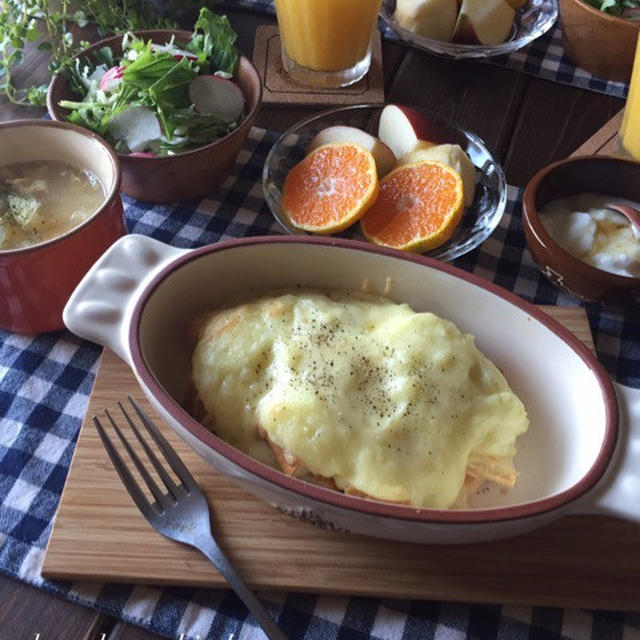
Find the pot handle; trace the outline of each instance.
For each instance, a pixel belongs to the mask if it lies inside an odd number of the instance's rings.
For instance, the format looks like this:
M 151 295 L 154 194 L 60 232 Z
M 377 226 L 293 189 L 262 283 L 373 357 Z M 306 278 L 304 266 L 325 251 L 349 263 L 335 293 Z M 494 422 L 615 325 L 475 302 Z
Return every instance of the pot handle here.
M 590 506 L 580 508 L 581 513 L 587 512 L 613 516 L 640 523 L 640 390 L 614 383 L 619 407 L 619 437 L 612 464 L 607 472 L 606 476 L 590 497 Z
M 137 234 L 130 234 L 119 239 L 103 254 L 82 279 L 69 299 L 63 311 L 63 321 L 71 331 L 81 337 L 109 348 L 130 365 L 132 364 L 128 342 L 128 331 L 131 314 L 139 294 L 147 283 L 164 267 L 189 250 L 176 248 L 149 237 Z

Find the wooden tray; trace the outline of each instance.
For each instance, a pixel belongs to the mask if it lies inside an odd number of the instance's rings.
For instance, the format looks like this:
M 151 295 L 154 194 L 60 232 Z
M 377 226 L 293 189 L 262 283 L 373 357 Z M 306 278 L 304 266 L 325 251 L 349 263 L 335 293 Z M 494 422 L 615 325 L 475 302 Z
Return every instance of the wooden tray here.
M 462 546 L 430 546 L 389 542 L 323 530 L 282 514 L 248 494 L 217 473 L 167 428 L 163 429 L 205 491 L 211 505 L 213 527 L 221 543 L 248 582 L 256 588 L 408 598 L 532 604 L 612 609 L 638 609 L 640 588 L 639 527 L 625 522 L 601 517 L 571 517 L 526 536 L 503 542 Z M 226 586 L 220 576 L 198 552 L 164 538 L 151 529 L 131 501 L 109 461 L 89 418 L 130 393 L 143 399 L 129 368 L 110 352 L 104 352 L 44 562 L 43 575 L 50 579 L 110 581 L 170 585 Z M 543 308 L 567 327 L 593 349 L 587 318 L 582 308 Z
M 574 152 L 571 156 L 594 155 L 617 155 L 618 150 L 617 135 L 622 124 L 624 108 L 608 122 L 597 132 Z

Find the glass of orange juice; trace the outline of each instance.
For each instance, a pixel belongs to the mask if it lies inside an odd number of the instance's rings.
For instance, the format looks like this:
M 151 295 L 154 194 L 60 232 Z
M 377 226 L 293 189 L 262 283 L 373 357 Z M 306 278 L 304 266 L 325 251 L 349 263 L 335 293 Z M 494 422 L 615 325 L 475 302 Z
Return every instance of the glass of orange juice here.
M 631 80 L 620 132 L 620 140 L 622 151 L 625 155 L 629 155 L 633 158 L 640 161 L 640 34 L 639 34 Z
M 337 87 L 350 85 L 363 77 L 369 69 L 371 57 L 371 41 L 377 21 L 381 0 L 274 0 L 281 39 L 283 66 L 290 76 L 299 83 L 312 86 Z

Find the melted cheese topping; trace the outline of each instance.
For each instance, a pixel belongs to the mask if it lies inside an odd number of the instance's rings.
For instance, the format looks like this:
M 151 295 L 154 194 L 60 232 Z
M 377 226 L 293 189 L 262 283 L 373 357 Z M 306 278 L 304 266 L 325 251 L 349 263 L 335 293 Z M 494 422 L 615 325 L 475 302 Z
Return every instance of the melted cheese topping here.
M 362 294 L 295 291 L 257 300 L 214 313 L 200 320 L 200 338 L 193 355 L 193 379 L 198 394 L 220 437 L 248 454 L 275 466 L 275 457 L 258 430 L 285 453 L 288 461 L 301 460 L 310 474 L 332 479 L 338 488 L 358 492 L 382 500 L 446 509 L 455 503 L 463 487 L 470 460 L 497 460 L 510 467 L 515 451 L 515 438 L 529 427 L 525 409 L 497 368 L 475 347 L 473 337 L 462 333 L 453 324 L 430 313 L 415 313 L 409 306 Z

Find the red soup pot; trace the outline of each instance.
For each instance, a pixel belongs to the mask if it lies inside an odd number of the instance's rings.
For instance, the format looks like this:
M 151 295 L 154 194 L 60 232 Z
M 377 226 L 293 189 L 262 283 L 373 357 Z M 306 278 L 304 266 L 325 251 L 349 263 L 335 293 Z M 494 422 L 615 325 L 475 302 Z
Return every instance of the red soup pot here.
M 104 202 L 85 222 L 62 235 L 36 245 L 18 249 L 0 250 L 0 328 L 23 333 L 45 332 L 64 328 L 62 311 L 72 291 L 95 261 L 113 242 L 126 233 L 122 202 L 119 193 L 121 174 L 119 162 L 113 150 L 99 137 L 91 132 L 71 124 L 46 121 L 23 120 L 0 124 L 0 165 L 42 160 L 64 161 L 92 172 L 100 179 L 105 191 Z

